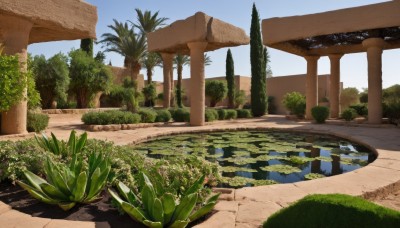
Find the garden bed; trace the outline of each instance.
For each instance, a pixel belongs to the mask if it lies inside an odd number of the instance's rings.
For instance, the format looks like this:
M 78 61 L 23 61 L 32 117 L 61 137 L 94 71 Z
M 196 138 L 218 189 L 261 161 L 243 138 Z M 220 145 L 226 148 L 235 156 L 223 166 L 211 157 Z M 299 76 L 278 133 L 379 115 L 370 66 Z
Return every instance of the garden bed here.
M 139 123 L 137 124 L 121 124 L 101 125 L 84 125 L 84 129 L 88 131 L 95 132 L 106 131 L 110 131 L 129 130 L 133 130 L 142 128 L 157 127 L 168 125 L 168 123 Z
M 47 114 L 83 114 L 96 111 L 97 112 L 115 110 L 119 110 L 122 108 L 96 108 L 92 109 L 88 108 L 90 109 L 46 109 L 42 110 L 42 113 Z

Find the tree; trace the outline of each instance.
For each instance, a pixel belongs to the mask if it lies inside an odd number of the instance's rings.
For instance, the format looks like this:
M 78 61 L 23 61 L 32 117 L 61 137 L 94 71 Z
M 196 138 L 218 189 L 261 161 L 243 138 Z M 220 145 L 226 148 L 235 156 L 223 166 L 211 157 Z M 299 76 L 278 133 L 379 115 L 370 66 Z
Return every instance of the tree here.
M 340 95 L 340 100 L 341 110 L 344 110 L 350 106 L 351 105 L 360 103 L 359 102 L 359 92 L 357 88 L 350 87 L 348 88 L 343 89 Z
M 159 66 L 161 66 L 162 60 L 159 54 L 157 53 L 148 52 L 142 61 L 142 65 L 146 68 L 147 72 L 147 84 L 151 84 L 152 83 L 152 79 L 154 67 Z
M 273 73 L 271 68 L 269 64 L 270 62 L 270 57 L 269 53 L 266 46 L 265 48 L 264 46 L 264 60 L 265 74 L 266 78 L 270 78 L 273 77 Z
M 154 83 L 149 83 L 151 84 L 147 84 L 142 90 L 143 96 L 144 94 L 145 102 L 145 106 L 149 107 L 153 107 L 155 103 L 155 98 L 156 100 L 157 94 L 156 87 Z
M 88 54 L 88 55 L 93 57 L 94 52 L 93 51 L 93 39 L 82 39 L 81 41 L 80 48 Z
M 205 87 L 205 92 L 206 96 L 208 96 L 210 100 L 210 105 L 211 107 L 215 107 L 217 103 L 223 100 L 226 96 L 227 92 L 227 88 L 226 83 L 222 82 L 224 81 L 214 80 L 210 80 L 212 81 L 207 81 Z
M 146 36 L 142 34 L 135 34 L 133 29 L 126 23 L 121 23 L 114 19 L 114 25 L 109 25 L 108 27 L 113 30 L 114 34 L 112 33 L 106 33 L 102 35 L 102 39 L 100 42 L 105 44 L 107 52 L 115 52 L 125 57 L 125 61 L 126 65 L 131 71 L 132 80 L 136 80 L 140 71 L 141 67 L 141 59 L 145 56 L 147 47 L 146 40 Z
M 68 88 L 70 82 L 68 64 L 67 65 L 68 57 L 60 53 L 47 60 L 43 55 L 39 56 L 35 56 L 29 67 L 31 68 L 33 73 L 36 84 L 36 87 L 40 94 L 41 100 L 42 108 L 56 108 L 53 104 L 58 100 L 66 101 Z
M 137 81 L 134 81 L 128 78 L 125 78 L 123 82 L 123 94 L 122 92 L 123 99 L 127 107 L 127 110 L 135 113 L 137 112 L 139 108 L 139 104 L 143 99 L 143 95 L 138 90 L 137 85 Z
M 69 69 L 71 81 L 70 82 L 70 91 L 74 93 L 76 97 L 77 101 L 77 108 L 85 108 L 89 107 L 89 103 L 94 97 L 95 94 L 102 91 L 107 92 L 110 88 L 112 81 L 112 74 L 109 68 L 100 63 L 91 57 L 85 52 L 81 50 L 74 50 L 69 53 L 70 59 L 70 65 Z
M 235 106 L 235 88 L 234 69 L 234 63 L 231 51 L 232 50 L 228 49 L 226 61 L 226 76 L 228 91 L 228 107 L 230 108 L 234 108 Z
M 136 23 L 132 23 L 134 27 L 138 28 L 141 32 L 142 34 L 146 34 L 154 31 L 165 24 L 164 22 L 168 20 L 169 19 L 164 17 L 158 18 L 159 11 L 158 11 L 152 15 L 151 11 L 145 11 L 144 13 L 139 9 L 135 9 L 135 10 L 137 14 L 137 21 Z
M 305 113 L 306 105 L 306 97 L 302 94 L 298 92 L 291 92 L 286 94 L 285 94 L 283 99 L 282 102 L 285 107 L 290 111 L 290 114 L 295 115 L 299 117 L 303 117 Z
M 182 77 L 183 67 L 190 64 L 190 57 L 186 55 L 177 54 L 175 58 L 174 59 L 174 64 L 176 65 L 177 71 L 177 76 L 178 76 L 176 88 L 176 99 L 177 105 L 180 109 L 181 108 L 183 107 L 182 98 L 183 94 L 182 87 Z
M 211 57 L 206 54 L 204 54 L 204 65 L 207 66 L 211 65 L 212 62 Z
M 252 17 L 250 37 L 250 45 L 251 67 L 251 108 L 254 116 L 257 117 L 261 116 L 265 114 L 267 110 L 267 99 L 266 90 L 265 79 L 263 79 L 266 75 L 265 70 L 264 57 L 262 41 L 261 37 L 260 20 L 258 12 L 256 8 L 255 4 L 253 4 Z

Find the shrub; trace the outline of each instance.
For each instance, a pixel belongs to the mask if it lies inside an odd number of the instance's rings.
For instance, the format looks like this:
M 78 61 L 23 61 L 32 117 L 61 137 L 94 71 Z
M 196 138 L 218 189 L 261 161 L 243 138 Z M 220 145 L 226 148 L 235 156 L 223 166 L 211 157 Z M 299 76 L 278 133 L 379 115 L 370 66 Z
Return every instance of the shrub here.
M 213 109 L 206 109 L 205 112 L 205 121 L 207 122 L 211 122 L 219 119 L 218 112 L 217 110 Z
M 144 123 L 154 123 L 156 119 L 157 115 L 157 114 L 154 110 L 150 109 L 141 109 L 139 112 L 139 113 L 141 117 L 141 122 Z
M 289 110 L 292 115 L 295 115 L 299 117 L 303 117 L 305 113 L 306 105 L 306 100 L 305 96 L 298 92 L 292 92 L 285 94 L 285 95 L 282 102 L 283 102 L 284 106 Z
M 394 124 L 400 124 L 400 98 L 399 98 L 396 100 L 385 103 L 387 107 L 386 108 L 385 113 L 386 111 L 386 116 L 388 117 L 390 122 Z
M 356 110 L 352 109 L 354 108 L 349 108 L 347 109 L 346 109 L 342 112 L 341 117 L 347 121 L 350 121 L 356 118 L 357 114 Z
M 133 219 L 150 227 L 186 227 L 190 223 L 202 217 L 210 212 L 216 204 L 219 197 L 219 194 L 213 196 L 204 202 L 198 202 L 199 192 L 203 187 L 205 177 L 204 175 L 196 181 L 181 197 L 177 197 L 172 194 L 167 192 L 158 184 L 153 180 L 151 180 L 142 172 L 141 177 L 142 180 L 139 185 L 140 195 L 135 194 L 135 191 L 128 188 L 127 186 L 120 182 L 117 186 L 122 197 L 122 199 L 115 191 L 108 190 L 112 197 L 123 210 Z
M 342 110 L 346 109 L 347 108 L 351 105 L 353 105 L 359 103 L 359 92 L 357 88 L 350 87 L 348 88 L 343 89 L 340 95 L 340 105 Z
M 232 109 L 228 109 L 227 108 L 226 113 L 225 119 L 236 119 L 238 115 L 238 112 L 236 110 Z
M 82 121 L 87 125 L 100 125 L 119 124 L 132 124 L 139 123 L 141 120 L 141 116 L 138 114 L 134 114 L 130 112 L 113 110 L 114 111 L 96 112 L 91 112 L 87 113 L 82 116 Z
M 150 83 L 152 84 L 147 84 L 142 90 L 143 96 L 144 94 L 145 102 L 145 106 L 148 107 L 153 107 L 155 103 L 155 99 L 157 98 L 157 94 L 156 87 L 154 83 Z
M 356 111 L 356 114 L 360 116 L 364 116 L 364 117 L 368 115 L 368 109 L 367 104 L 363 103 L 359 104 L 353 105 L 351 105 L 348 107 L 351 108 Z
M 288 227 L 324 227 L 328 228 L 345 227 L 356 227 L 373 228 L 377 227 L 394 228 L 400 224 L 400 213 L 396 211 L 380 206 L 357 197 L 339 194 L 332 194 L 328 195 L 313 195 L 307 196 L 288 207 L 281 210 L 269 217 L 269 219 L 264 223 L 263 227 L 285 228 Z
M 208 98 L 209 96 L 210 102 L 210 107 L 215 107 L 217 103 L 221 101 L 226 97 L 227 93 L 227 86 L 225 82 L 224 81 L 216 80 L 212 80 L 210 81 L 206 81 L 205 89 L 205 93 Z
M 218 119 L 221 120 L 225 120 L 226 118 L 227 110 L 225 109 L 219 109 L 217 110 L 218 114 Z
M 235 90 L 235 98 L 234 100 L 235 108 L 238 108 L 242 106 L 246 103 L 247 99 L 247 98 L 246 94 L 244 90 Z M 249 105 L 249 109 L 251 108 Z
M 28 112 L 27 117 L 27 128 L 28 132 L 40 132 L 46 129 L 48 125 L 49 121 L 49 119 L 48 115 L 40 113 L 30 112 Z
M 168 110 L 162 109 L 164 110 L 158 110 L 156 111 L 157 115 L 155 122 L 169 122 L 171 119 L 171 114 Z
M 238 109 L 236 110 L 237 112 L 237 118 L 251 118 L 252 116 L 251 110 L 249 109 Z
M 313 117 L 316 121 L 318 123 L 325 123 L 325 121 L 329 116 L 329 108 L 324 106 L 317 106 L 312 108 L 311 113 Z
M 184 108 L 179 108 L 181 109 L 175 109 L 172 114 L 172 118 L 173 118 L 175 122 L 189 122 L 190 120 L 190 112 L 189 110 Z

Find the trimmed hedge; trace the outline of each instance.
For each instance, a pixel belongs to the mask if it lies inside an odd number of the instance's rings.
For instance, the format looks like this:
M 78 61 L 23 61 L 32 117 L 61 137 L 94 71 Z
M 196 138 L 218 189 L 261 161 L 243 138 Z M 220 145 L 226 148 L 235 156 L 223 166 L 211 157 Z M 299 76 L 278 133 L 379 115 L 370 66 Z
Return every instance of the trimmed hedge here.
M 226 119 L 227 111 L 226 109 L 219 109 L 217 110 L 218 114 L 218 119 L 220 120 L 224 120 Z
M 348 108 L 346 109 L 342 112 L 341 117 L 347 121 L 350 121 L 356 118 L 357 114 L 356 110 L 355 110 L 352 108 Z
M 268 218 L 268 219 L 263 225 L 264 228 L 280 228 L 293 227 L 300 228 L 319 227 L 330 228 L 353 227 L 374 228 L 378 227 L 393 228 L 399 227 L 400 221 L 400 212 L 380 206 L 360 198 L 341 194 L 331 194 L 327 195 L 311 195 L 304 198 L 286 208 L 282 209 Z
M 140 123 L 142 117 L 138 114 L 134 114 L 130 112 L 124 111 L 112 110 L 114 111 L 96 112 L 91 112 L 87 113 L 82 116 L 82 121 L 87 125 L 100 125 L 119 124 L 131 124 Z
M 219 119 L 219 115 L 217 110 L 215 109 L 206 109 L 205 112 L 205 121 L 207 122 L 211 122 Z
M 141 115 L 141 122 L 144 123 L 154 123 L 157 117 L 157 113 L 154 110 L 150 109 L 141 109 L 139 112 L 140 117 Z
M 249 118 L 253 117 L 252 114 L 251 110 L 249 109 L 238 109 L 236 110 L 237 114 L 237 118 Z
M 326 120 L 329 116 L 329 108 L 324 106 L 316 106 L 311 109 L 311 113 L 313 117 L 316 121 L 318 123 L 325 123 Z
M 170 109 L 169 112 L 171 113 L 172 117 L 173 118 L 175 122 L 189 122 L 190 120 L 190 112 L 189 110 L 184 108 L 179 108 L 181 109 Z
M 28 112 L 27 115 L 27 131 L 30 132 L 36 132 L 38 133 L 46 129 L 48 125 L 49 121 L 49 119 L 48 115 L 39 113 Z
M 368 108 L 366 103 L 360 103 L 362 104 L 357 104 L 349 106 L 349 108 L 351 108 L 355 110 L 357 114 L 357 115 L 366 117 L 367 115 L 368 117 Z
M 238 114 L 236 110 L 234 109 L 226 109 L 226 113 L 225 118 L 226 120 L 235 119 L 237 118 L 237 114 Z
M 158 110 L 156 111 L 157 115 L 155 122 L 168 122 L 170 121 L 172 117 L 171 118 L 171 113 L 167 110 L 165 109 L 161 109 L 163 110 Z

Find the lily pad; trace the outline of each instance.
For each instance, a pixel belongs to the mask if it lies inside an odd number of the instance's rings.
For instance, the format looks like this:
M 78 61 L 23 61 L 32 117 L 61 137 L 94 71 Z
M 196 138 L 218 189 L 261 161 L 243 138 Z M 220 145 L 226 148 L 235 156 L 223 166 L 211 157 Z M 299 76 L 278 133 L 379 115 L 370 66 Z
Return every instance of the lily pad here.
M 261 170 L 271 172 L 276 172 L 284 174 L 288 174 L 300 172 L 302 171 L 299 168 L 287 165 L 270 165 L 272 166 L 261 167 Z
M 272 180 L 253 180 L 252 182 L 253 186 L 261 186 L 268 185 L 279 184 L 279 182 Z
M 224 167 L 220 167 L 220 170 L 223 172 L 229 173 L 240 172 L 257 172 L 257 170 L 249 168 L 242 167 L 226 166 Z
M 237 187 L 246 186 L 247 184 L 251 184 L 254 180 L 254 179 L 242 177 L 238 176 L 234 176 L 236 177 L 222 177 L 222 182 L 229 185 L 229 186 L 233 187 Z
M 322 178 L 326 177 L 325 175 L 317 173 L 310 173 L 308 174 L 307 174 L 303 177 L 307 180 L 310 180 Z

